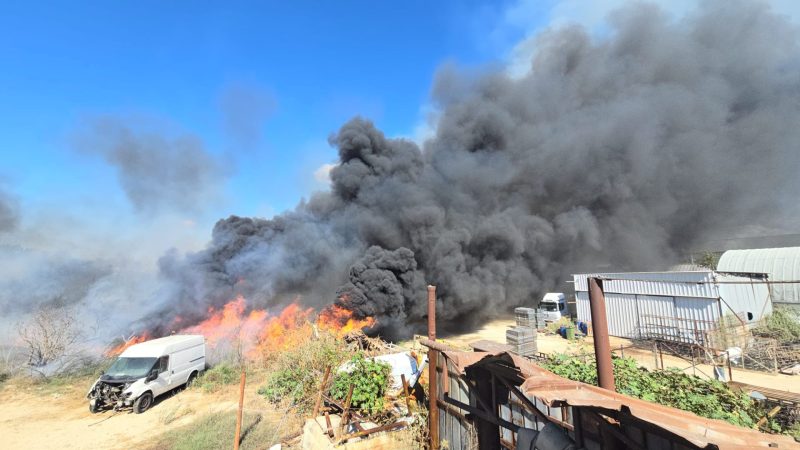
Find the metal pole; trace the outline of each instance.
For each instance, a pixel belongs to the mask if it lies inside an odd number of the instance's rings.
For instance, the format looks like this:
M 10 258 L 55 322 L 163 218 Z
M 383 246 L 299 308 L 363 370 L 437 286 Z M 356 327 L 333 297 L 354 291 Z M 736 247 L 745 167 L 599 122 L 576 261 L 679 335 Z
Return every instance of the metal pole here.
M 608 390 L 615 391 L 615 386 L 608 330 L 604 293 L 603 292 L 602 281 L 598 278 L 593 277 L 588 279 L 590 307 L 593 331 L 593 337 L 597 367 L 598 383 L 600 387 Z
M 242 370 L 240 383 L 239 398 L 239 403 L 238 407 L 235 433 L 234 450 L 238 450 L 240 445 L 240 437 L 242 421 L 244 391 L 246 379 L 246 374 L 244 370 Z
M 321 406 L 325 388 L 327 384 L 330 375 L 331 367 L 327 366 L 325 370 L 321 385 L 320 384 L 320 389 L 315 405 L 312 415 L 312 418 L 317 419 L 315 418 L 319 415 L 319 411 Z
M 431 450 L 438 450 L 439 446 L 439 414 L 437 400 L 438 402 L 438 376 L 437 372 L 438 358 L 438 352 L 430 347 L 428 353 L 429 377 L 429 423 L 430 445 Z M 428 338 L 432 341 L 436 341 L 436 286 L 428 285 Z

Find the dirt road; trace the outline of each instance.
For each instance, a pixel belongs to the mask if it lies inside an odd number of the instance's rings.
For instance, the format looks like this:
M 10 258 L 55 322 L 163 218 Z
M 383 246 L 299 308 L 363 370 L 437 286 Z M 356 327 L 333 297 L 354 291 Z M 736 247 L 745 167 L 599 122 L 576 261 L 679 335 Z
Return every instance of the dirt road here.
M 97 414 L 90 414 L 84 395 L 89 386 L 40 387 L 25 385 L 19 386 L 9 382 L 0 389 L 0 447 L 11 449 L 130 449 L 150 439 L 156 434 L 187 424 L 203 414 L 237 408 L 238 386 L 229 386 L 217 393 L 210 394 L 194 390 L 184 390 L 162 396 L 151 409 L 142 414 L 108 412 Z M 252 385 L 247 394 L 247 398 L 255 398 L 256 385 Z
M 733 368 L 733 380 L 754 385 L 800 393 L 800 376 L 796 376 L 759 372 Z M 466 345 L 477 340 L 486 339 L 501 343 L 506 343 L 506 330 L 515 324 L 514 318 L 500 318 L 489 322 L 475 332 L 455 335 L 442 335 L 445 340 L 458 345 Z M 547 335 L 540 333 L 537 337 L 538 350 L 546 354 L 593 352 L 593 343 L 591 337 L 570 342 L 556 335 Z M 649 369 L 654 369 L 656 364 L 653 352 L 648 350 L 627 348 L 632 344 L 629 340 L 611 337 L 610 341 L 616 355 L 622 353 L 626 356 L 635 358 L 640 365 Z M 713 378 L 713 369 L 710 365 L 699 364 L 692 368 L 691 362 L 667 354 L 663 355 L 664 366 L 682 369 L 685 373 L 692 374 L 705 378 Z M 619 350 L 622 345 L 623 351 Z

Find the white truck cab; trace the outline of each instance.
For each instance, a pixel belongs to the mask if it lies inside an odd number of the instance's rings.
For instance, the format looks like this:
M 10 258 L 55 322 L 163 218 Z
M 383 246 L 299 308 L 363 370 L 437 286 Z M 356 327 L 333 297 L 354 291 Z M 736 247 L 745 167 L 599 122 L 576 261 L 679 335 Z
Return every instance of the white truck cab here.
M 156 397 L 179 386 L 191 383 L 205 368 L 205 338 L 201 335 L 174 335 L 132 345 L 121 353 L 117 359 L 93 385 L 88 394 L 90 412 L 95 413 L 102 409 L 112 407 L 116 410 L 132 406 L 134 413 L 142 413 L 150 407 Z
M 566 298 L 564 293 L 555 293 L 551 292 L 545 294 L 540 302 L 539 307 L 540 310 L 544 311 L 545 317 L 545 322 L 554 322 L 559 320 L 560 318 L 568 316 Z

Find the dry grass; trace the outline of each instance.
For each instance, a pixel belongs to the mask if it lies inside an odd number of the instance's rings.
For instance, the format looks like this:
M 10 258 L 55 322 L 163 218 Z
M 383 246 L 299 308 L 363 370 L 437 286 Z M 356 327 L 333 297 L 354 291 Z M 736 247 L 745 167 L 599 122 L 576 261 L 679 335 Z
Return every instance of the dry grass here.
M 147 450 L 213 450 L 232 447 L 235 430 L 236 416 L 235 411 L 205 414 L 189 424 L 161 434 L 150 442 L 141 446 Z M 276 443 L 280 438 L 276 424 L 266 420 L 264 415 L 257 413 L 245 413 L 243 417 L 242 436 L 239 447 L 243 450 L 253 450 L 267 448 Z

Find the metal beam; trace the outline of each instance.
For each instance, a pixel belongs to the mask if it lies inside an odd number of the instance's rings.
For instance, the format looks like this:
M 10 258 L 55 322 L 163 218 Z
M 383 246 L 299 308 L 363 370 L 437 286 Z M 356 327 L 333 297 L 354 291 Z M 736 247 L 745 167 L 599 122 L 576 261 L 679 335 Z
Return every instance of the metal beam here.
M 592 323 L 592 328 L 598 376 L 598 383 L 600 387 L 608 390 L 615 391 L 615 386 L 612 363 L 608 330 L 608 325 L 606 313 L 605 300 L 601 278 L 591 277 L 588 281 L 590 308 Z

